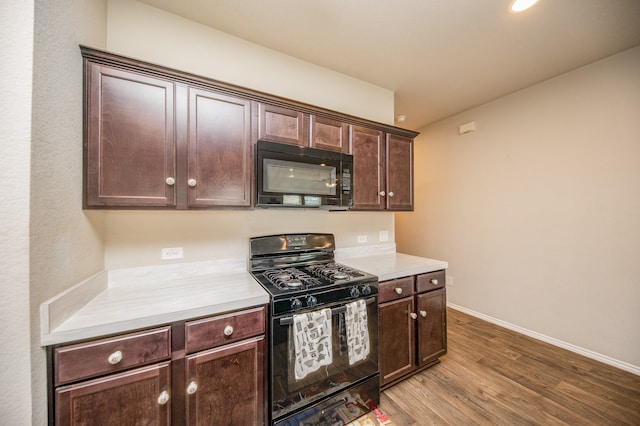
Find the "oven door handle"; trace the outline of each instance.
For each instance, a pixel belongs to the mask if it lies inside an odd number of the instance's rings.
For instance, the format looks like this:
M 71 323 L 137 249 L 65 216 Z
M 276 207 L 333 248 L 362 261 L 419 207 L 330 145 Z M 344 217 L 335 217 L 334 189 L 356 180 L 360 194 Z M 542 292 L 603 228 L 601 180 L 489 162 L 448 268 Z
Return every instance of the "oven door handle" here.
M 346 312 L 346 304 L 335 308 L 331 308 L 332 313 L 332 317 L 333 315 L 337 315 L 341 313 Z M 288 325 L 293 324 L 293 316 L 288 316 L 290 317 L 284 317 L 279 320 L 280 325 Z M 366 306 L 377 301 L 376 297 L 371 297 L 367 299 L 365 299 Z

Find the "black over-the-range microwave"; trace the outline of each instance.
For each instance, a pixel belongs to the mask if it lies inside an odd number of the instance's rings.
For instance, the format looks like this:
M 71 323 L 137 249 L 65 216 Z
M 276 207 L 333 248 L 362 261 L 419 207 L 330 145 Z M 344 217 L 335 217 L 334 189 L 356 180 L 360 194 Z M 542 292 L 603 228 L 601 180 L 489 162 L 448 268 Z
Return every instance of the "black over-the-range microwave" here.
M 338 152 L 258 140 L 256 146 L 257 207 L 279 207 L 320 208 L 332 210 L 347 210 L 353 205 L 352 175 L 353 171 L 353 155 Z

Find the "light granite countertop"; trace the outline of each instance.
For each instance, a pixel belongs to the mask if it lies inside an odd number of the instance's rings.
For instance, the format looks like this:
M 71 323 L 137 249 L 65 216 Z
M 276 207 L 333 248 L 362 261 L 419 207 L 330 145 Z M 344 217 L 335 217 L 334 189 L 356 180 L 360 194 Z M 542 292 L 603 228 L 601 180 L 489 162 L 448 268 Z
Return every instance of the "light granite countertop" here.
M 444 261 L 410 255 L 395 252 L 395 244 L 387 244 L 378 246 L 371 246 L 365 249 L 355 248 L 349 248 L 340 250 L 336 250 L 335 257 L 338 262 L 342 263 L 378 276 L 379 281 L 383 281 L 440 270 L 448 268 L 448 263 Z
M 171 322 L 207 316 L 269 303 L 269 295 L 247 271 L 247 261 L 243 258 L 184 263 L 178 263 L 102 271 L 49 300 L 41 304 L 41 345 L 45 346 L 98 337 L 166 324 Z M 336 250 L 335 255 L 336 261 L 378 276 L 381 281 L 448 268 L 447 262 L 403 254 L 395 252 L 395 244 Z
M 245 259 L 227 259 L 225 260 L 163 265 L 102 271 L 41 305 L 41 342 L 43 346 L 118 333 L 235 310 L 269 303 L 269 295 L 253 278 L 247 271 Z

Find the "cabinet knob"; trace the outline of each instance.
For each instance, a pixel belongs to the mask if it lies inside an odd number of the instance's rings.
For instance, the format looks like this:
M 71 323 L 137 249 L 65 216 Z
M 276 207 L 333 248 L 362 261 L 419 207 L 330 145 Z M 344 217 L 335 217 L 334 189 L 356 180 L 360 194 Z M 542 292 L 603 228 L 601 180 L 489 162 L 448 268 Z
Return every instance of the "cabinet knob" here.
M 399 295 L 403 293 L 403 289 L 399 287 L 395 288 L 394 289 L 395 293 Z
M 439 283 L 437 279 L 431 279 L 430 282 L 435 286 L 437 286 Z
M 412 312 L 411 311 L 410 316 L 411 318 L 415 320 L 416 318 L 417 320 L 418 315 L 416 313 Z
M 423 310 L 422 311 L 421 309 L 420 314 L 422 317 L 426 317 L 427 316 L 427 312 Z
M 191 381 L 188 385 L 186 390 L 187 392 L 187 394 L 192 395 L 198 390 L 198 386 L 196 382 L 195 381 Z
M 190 187 L 195 187 L 196 185 L 196 180 L 194 179 L 189 179 L 188 182 L 187 182 Z
M 111 365 L 115 365 L 119 363 L 123 358 L 123 353 L 119 350 L 114 352 L 108 356 L 108 361 Z
M 380 196 L 384 197 L 386 195 L 385 191 L 380 191 L 379 194 Z
M 223 333 L 224 331 L 225 336 L 231 336 L 233 334 L 234 330 L 232 326 L 231 325 L 227 325 L 224 329 Z
M 389 197 L 393 197 L 394 195 L 394 194 L 391 190 L 388 194 Z
M 170 397 L 169 398 L 169 393 L 165 390 L 159 395 L 157 401 L 159 405 L 164 405 L 169 401 Z
M 175 179 L 172 177 L 167 177 L 165 181 L 167 185 L 169 185 L 171 186 L 175 184 Z

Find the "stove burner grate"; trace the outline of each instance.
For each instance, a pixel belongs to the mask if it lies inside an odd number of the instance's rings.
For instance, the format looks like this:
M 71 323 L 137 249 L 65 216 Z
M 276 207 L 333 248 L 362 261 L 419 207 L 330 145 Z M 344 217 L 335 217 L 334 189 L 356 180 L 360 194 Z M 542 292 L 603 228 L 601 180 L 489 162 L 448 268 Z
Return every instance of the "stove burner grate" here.
M 263 273 L 263 276 L 272 284 L 281 290 L 285 290 L 305 288 L 316 286 L 321 284 L 320 280 L 296 268 L 289 268 L 268 270 Z
M 313 275 L 327 279 L 331 281 L 340 280 L 349 280 L 364 276 L 361 272 L 347 266 L 333 262 L 328 263 L 311 265 L 305 268 Z

